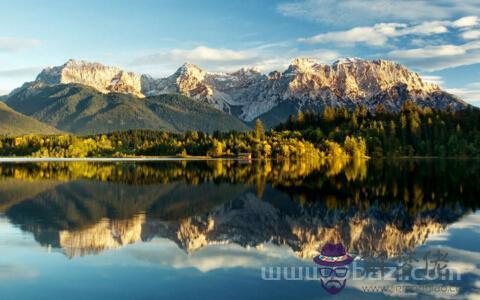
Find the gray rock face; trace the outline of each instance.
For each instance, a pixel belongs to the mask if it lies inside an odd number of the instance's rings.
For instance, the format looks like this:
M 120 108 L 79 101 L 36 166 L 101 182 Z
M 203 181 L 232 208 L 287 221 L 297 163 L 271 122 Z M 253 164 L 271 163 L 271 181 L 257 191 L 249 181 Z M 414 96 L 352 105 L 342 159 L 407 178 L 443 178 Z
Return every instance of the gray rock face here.
M 352 108 L 357 105 L 364 105 L 367 109 L 374 110 L 377 104 L 383 104 L 387 110 L 398 111 L 406 100 L 410 100 L 423 107 L 460 109 L 468 106 L 462 100 L 442 90 L 437 86 L 423 81 L 419 75 L 392 61 L 380 60 L 364 60 L 356 58 L 348 58 L 337 61 L 332 65 L 320 64 L 309 58 L 296 58 L 284 72 L 275 71 L 266 75 L 253 68 L 243 68 L 233 73 L 217 73 L 207 72 L 188 62 L 182 66 L 171 76 L 159 79 L 124 71 L 114 67 L 107 67 L 100 64 L 69 60 L 65 65 L 44 69 L 36 80 L 51 83 L 79 83 L 91 86 L 105 93 L 112 92 L 129 93 L 140 97 L 174 93 L 178 93 L 209 104 L 216 108 L 235 115 L 245 121 L 251 121 L 280 105 L 287 103 L 297 111 L 306 110 L 321 111 L 325 106 L 344 107 Z
M 254 69 L 244 69 L 231 73 L 209 73 L 192 64 L 185 64 L 169 77 L 157 80 L 146 76 L 142 77 L 142 91 L 147 95 L 177 92 L 211 104 L 217 108 L 234 114 L 244 121 L 251 121 L 282 103 L 287 102 L 293 103 L 298 110 L 321 110 L 326 106 L 339 106 L 353 107 L 357 105 L 364 105 L 372 111 L 381 102 L 388 110 L 398 111 L 406 100 L 410 100 L 422 106 L 444 109 L 450 106 L 454 109 L 459 109 L 468 105 L 458 98 L 441 90 L 438 86 L 424 82 L 417 73 L 412 72 L 403 66 L 394 62 L 383 60 L 363 60 L 355 58 L 349 58 L 337 61 L 332 65 L 319 64 L 309 58 L 296 58 L 284 72 L 275 71 L 265 76 Z
M 264 76 L 254 69 L 248 69 L 244 68 L 232 73 L 213 73 L 205 72 L 197 66 L 189 63 L 185 63 L 172 75 L 166 78 L 158 79 L 154 79 L 147 75 L 142 75 L 142 92 L 147 96 L 169 93 L 180 93 L 187 96 L 210 104 L 219 109 L 227 112 L 231 112 L 230 107 L 237 105 L 245 105 L 246 97 L 241 95 L 244 91 L 252 88 L 257 82 L 262 80 Z

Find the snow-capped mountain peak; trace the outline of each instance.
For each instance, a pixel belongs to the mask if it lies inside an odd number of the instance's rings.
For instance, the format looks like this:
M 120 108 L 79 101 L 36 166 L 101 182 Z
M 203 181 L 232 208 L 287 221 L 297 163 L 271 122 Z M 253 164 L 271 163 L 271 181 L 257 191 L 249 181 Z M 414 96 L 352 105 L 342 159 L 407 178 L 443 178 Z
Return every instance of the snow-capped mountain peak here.
M 363 59 L 356 57 L 347 57 L 345 58 L 341 58 L 337 60 L 333 63 L 333 66 L 336 66 L 340 64 L 350 64 L 364 61 Z
M 35 81 L 41 81 L 50 84 L 60 84 L 77 83 L 86 85 L 94 88 L 103 93 L 115 92 L 122 93 L 132 94 L 138 97 L 144 97 L 141 91 L 141 84 L 140 77 L 137 73 L 123 71 L 116 67 L 105 66 L 99 63 L 70 59 L 61 66 L 45 68 L 37 77 Z
M 260 73 L 258 69 L 245 67 L 231 73 L 215 73 L 205 71 L 195 64 L 185 63 L 172 75 L 165 78 L 155 79 L 147 75 L 140 75 L 100 64 L 74 60 L 70 60 L 61 66 L 46 68 L 38 75 L 37 80 L 51 84 L 66 83 L 79 83 L 93 87 L 104 93 L 112 92 L 127 93 L 140 97 L 171 93 L 179 93 L 200 101 L 205 102 L 219 109 L 236 115 L 244 121 L 251 121 L 278 106 L 288 106 L 289 113 L 296 114 L 300 110 L 322 111 L 325 106 L 344 106 L 350 108 L 362 105 L 373 111 L 377 104 L 382 104 L 389 110 L 398 111 L 406 100 L 411 100 L 422 106 L 459 109 L 468 105 L 459 99 L 443 91 L 437 86 L 423 81 L 418 74 L 397 63 L 386 60 L 365 60 L 358 58 L 343 58 L 330 65 L 322 64 L 311 58 L 295 58 L 285 72 L 271 72 L 268 76 Z

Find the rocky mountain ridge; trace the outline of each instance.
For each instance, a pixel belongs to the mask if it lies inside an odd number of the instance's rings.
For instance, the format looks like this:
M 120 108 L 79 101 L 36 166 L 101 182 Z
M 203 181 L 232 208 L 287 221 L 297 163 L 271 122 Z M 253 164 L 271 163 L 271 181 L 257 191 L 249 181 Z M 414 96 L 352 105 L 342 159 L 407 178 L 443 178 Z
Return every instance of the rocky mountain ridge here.
M 85 61 L 79 61 L 71 59 L 62 65 L 54 67 L 48 67 L 42 70 L 35 81 L 40 81 L 49 84 L 63 84 L 74 83 L 83 84 L 94 88 L 103 93 L 117 92 L 118 93 L 130 94 L 142 98 L 144 97 L 141 91 L 141 83 L 140 76 L 136 73 L 124 71 L 116 67 L 105 66 L 99 63 L 93 63 Z
M 339 60 L 331 65 L 321 64 L 310 58 L 296 58 L 284 72 L 275 71 L 265 75 L 253 68 L 243 68 L 235 72 L 227 73 L 208 72 L 193 64 L 186 63 L 169 77 L 156 79 L 148 75 L 141 75 L 96 63 L 70 60 L 62 66 L 44 69 L 35 80 L 51 84 L 58 83 L 79 83 L 93 87 L 103 93 L 115 92 L 131 94 L 140 97 L 174 93 L 179 93 L 234 115 L 247 122 L 267 114 L 277 107 L 288 104 L 290 113 L 295 114 L 299 111 L 321 111 L 326 106 L 353 108 L 361 104 L 372 110 L 379 104 L 383 104 L 387 110 L 398 111 L 406 100 L 410 100 L 421 106 L 442 109 L 448 108 L 461 109 L 468 105 L 460 99 L 442 90 L 439 86 L 423 81 L 418 74 L 395 62 L 384 60 L 364 60 L 357 58 L 347 58 Z

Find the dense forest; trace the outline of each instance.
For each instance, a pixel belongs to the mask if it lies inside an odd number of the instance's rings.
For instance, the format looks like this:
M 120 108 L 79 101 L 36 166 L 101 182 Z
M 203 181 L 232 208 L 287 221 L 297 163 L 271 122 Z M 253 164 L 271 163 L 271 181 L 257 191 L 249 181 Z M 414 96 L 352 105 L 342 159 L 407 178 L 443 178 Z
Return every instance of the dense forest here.
M 0 156 L 68 157 L 97 157 L 108 156 L 117 157 L 140 156 L 176 156 L 235 157 L 307 159 L 361 159 L 367 156 L 377 157 L 426 156 L 453 157 L 480 157 L 480 109 L 470 108 L 462 111 L 438 110 L 419 107 L 407 101 L 400 112 L 387 112 L 382 105 L 378 105 L 375 112 L 368 111 L 363 107 L 352 109 L 327 107 L 322 113 L 300 113 L 296 116 L 291 116 L 288 121 L 266 132 L 261 121 L 257 120 L 253 130 L 248 132 L 215 132 L 211 134 L 195 131 L 188 131 L 184 133 L 174 133 L 152 130 L 133 130 L 85 136 L 65 135 L 43 135 L 6 136 L 0 137 Z
M 360 155 L 364 153 L 365 147 L 361 148 L 364 143 L 353 138 L 348 138 L 341 144 L 328 141 L 324 142 L 325 146 L 323 150 L 303 139 L 299 132 L 289 131 L 279 132 L 273 131 L 265 132 L 261 122 L 257 122 L 255 130 L 250 132 L 236 132 L 208 134 L 194 131 L 181 134 L 149 130 L 134 130 L 87 136 L 62 135 L 48 136 L 29 135 L 14 137 L 6 137 L 0 138 L 0 155 L 5 156 L 63 157 L 95 157 L 110 156 L 117 157 L 140 156 L 178 156 L 183 157 L 194 156 L 217 157 L 235 157 L 239 156 L 259 158 L 286 158 L 293 159 L 300 158 L 317 159 L 328 158 L 333 156 L 347 159 L 352 155 Z
M 399 112 L 394 113 L 386 111 L 383 105 L 378 105 L 373 113 L 362 107 L 358 107 L 352 111 L 344 108 L 327 108 L 321 113 L 300 113 L 297 117 L 291 116 L 287 122 L 278 126 L 276 131 L 296 131 L 306 140 L 318 145 L 327 139 L 335 142 L 344 141 L 347 137 L 352 136 L 365 141 L 367 145 L 367 153 L 371 157 L 427 156 L 452 157 L 480 157 L 480 109 L 472 107 L 464 110 L 455 111 L 449 110 L 433 110 L 429 108 L 421 108 L 407 101 Z

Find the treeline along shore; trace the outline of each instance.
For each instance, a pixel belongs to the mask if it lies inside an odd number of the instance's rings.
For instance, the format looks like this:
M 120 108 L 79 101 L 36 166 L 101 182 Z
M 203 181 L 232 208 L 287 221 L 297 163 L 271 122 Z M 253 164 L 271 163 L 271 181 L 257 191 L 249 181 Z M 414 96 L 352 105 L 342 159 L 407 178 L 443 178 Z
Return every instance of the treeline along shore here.
M 399 112 L 388 112 L 379 104 L 373 113 L 360 106 L 354 109 L 328 107 L 321 113 L 300 113 L 296 116 L 291 116 L 288 121 L 270 130 L 265 130 L 262 123 L 258 118 L 252 131 L 243 132 L 215 132 L 211 134 L 195 131 L 176 133 L 142 129 L 82 136 L 68 134 L 7 136 L 0 137 L 0 155 L 6 157 L 18 156 L 39 157 L 128 157 L 136 156 L 221 157 L 303 159 L 354 159 L 413 156 L 462 157 L 480 157 L 480 110 L 472 107 L 461 111 L 424 109 L 407 101 Z

